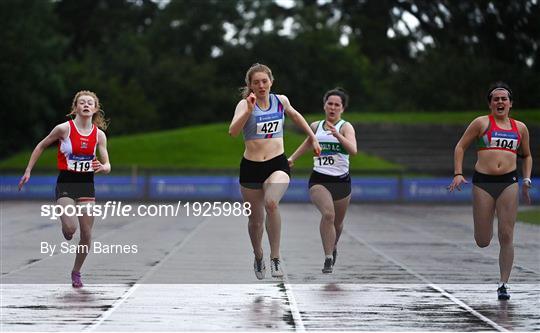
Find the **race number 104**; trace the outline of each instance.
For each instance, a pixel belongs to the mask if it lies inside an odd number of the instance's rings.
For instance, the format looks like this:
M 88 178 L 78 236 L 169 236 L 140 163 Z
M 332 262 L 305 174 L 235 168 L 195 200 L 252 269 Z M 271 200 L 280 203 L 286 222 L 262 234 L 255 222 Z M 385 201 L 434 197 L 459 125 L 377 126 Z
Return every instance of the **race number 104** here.
M 188 216 L 200 217 L 198 216 L 208 217 L 233 216 L 237 217 L 242 216 L 247 217 L 251 215 L 251 204 L 248 202 L 240 203 L 242 202 L 188 202 L 183 204 L 187 217 Z

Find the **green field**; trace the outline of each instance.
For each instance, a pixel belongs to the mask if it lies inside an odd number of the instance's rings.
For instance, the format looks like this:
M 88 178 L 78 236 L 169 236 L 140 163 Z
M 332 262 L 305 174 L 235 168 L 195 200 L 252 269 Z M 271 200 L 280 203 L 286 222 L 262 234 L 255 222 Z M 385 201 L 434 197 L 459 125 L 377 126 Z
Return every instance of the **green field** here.
M 237 170 L 244 149 L 242 137 L 231 138 L 227 132 L 229 123 L 217 123 L 149 133 L 110 137 L 108 146 L 112 164 L 115 169 L 132 168 L 177 169 L 198 171 L 203 170 Z M 386 123 L 409 124 L 460 124 L 465 125 L 478 116 L 486 113 L 486 111 L 469 111 L 467 112 L 446 112 L 430 113 L 426 112 L 384 113 L 344 112 L 344 118 L 353 123 Z M 351 157 L 351 171 L 379 171 L 384 172 L 402 170 L 401 166 L 374 156 L 368 155 L 361 152 L 357 155 Z M 0 170 L 12 169 L 23 170 L 27 163 L 31 151 L 23 151 L 0 162 Z M 293 130 L 293 126 L 289 121 L 285 138 L 285 152 L 289 156 L 302 141 L 304 137 Z M 512 116 L 529 124 L 540 125 L 540 112 L 536 110 L 514 110 Z M 54 169 L 56 161 L 56 147 L 52 147 L 45 152 L 36 165 L 36 169 Z M 303 170 L 311 169 L 312 163 L 311 157 L 306 154 L 298 160 L 295 166 L 297 170 Z M 322 110 L 320 114 L 306 115 L 306 119 L 310 122 L 321 119 L 323 115 Z
M 517 220 L 520 221 L 532 224 L 535 224 L 540 225 L 540 209 L 532 209 L 530 210 L 526 210 L 519 212 L 518 211 L 518 215 Z
M 242 136 L 233 138 L 228 135 L 228 124 L 220 123 L 159 132 L 108 138 L 108 148 L 113 168 L 131 168 L 135 166 L 141 168 L 178 169 L 198 171 L 199 170 L 237 170 L 243 153 L 244 147 Z M 376 157 L 360 153 L 351 157 L 351 170 L 399 170 L 400 166 Z M 24 170 L 31 152 L 25 151 L 0 162 L 0 169 L 15 169 Z M 303 140 L 304 136 L 293 132 L 290 128 L 286 128 L 285 144 L 286 154 L 290 155 Z M 42 155 L 36 166 L 37 169 L 53 169 L 56 164 L 56 147 L 52 147 Z M 295 163 L 295 167 L 299 169 L 310 169 L 312 165 L 312 158 L 306 154 Z

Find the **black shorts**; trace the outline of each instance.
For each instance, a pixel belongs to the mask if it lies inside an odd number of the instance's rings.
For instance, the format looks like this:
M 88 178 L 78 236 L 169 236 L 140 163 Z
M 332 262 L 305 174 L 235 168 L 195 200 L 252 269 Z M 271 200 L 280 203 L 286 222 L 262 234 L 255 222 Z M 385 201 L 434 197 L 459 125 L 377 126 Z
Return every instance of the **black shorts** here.
M 501 175 L 489 175 L 485 174 L 475 171 L 472 180 L 473 184 L 481 188 L 487 192 L 496 200 L 505 189 L 510 185 L 518 181 L 517 169 L 509 173 Z
M 346 197 L 351 194 L 351 178 L 349 173 L 339 176 L 332 176 L 313 171 L 310 177 L 309 182 L 309 189 L 313 186 L 318 184 L 324 186 L 331 194 L 334 201 L 342 199 Z
M 95 201 L 94 174 L 94 172 L 74 172 L 65 170 L 61 170 L 58 176 L 55 192 L 55 196 L 57 200 L 63 197 L 68 197 L 77 200 L 81 199 L 84 201 Z
M 261 162 L 252 161 L 242 158 L 240 166 L 240 173 L 239 182 L 244 187 L 252 189 L 261 189 L 264 183 L 273 172 L 278 171 L 284 171 L 290 178 L 290 168 L 286 156 L 282 154 L 269 160 Z

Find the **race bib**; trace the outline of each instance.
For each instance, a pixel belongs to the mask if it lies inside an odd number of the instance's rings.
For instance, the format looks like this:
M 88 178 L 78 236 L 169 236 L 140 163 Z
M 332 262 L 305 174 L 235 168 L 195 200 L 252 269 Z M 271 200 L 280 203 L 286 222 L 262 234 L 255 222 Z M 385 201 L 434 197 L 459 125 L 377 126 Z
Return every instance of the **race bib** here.
M 94 159 L 94 155 L 77 155 L 69 154 L 68 159 L 67 157 L 68 170 L 76 172 L 92 172 L 94 171 L 92 167 L 92 160 Z
M 518 146 L 518 137 L 517 133 L 513 132 L 503 132 L 493 131 L 490 143 L 490 148 L 500 148 L 512 150 L 517 150 Z
M 321 153 L 319 156 L 314 156 L 314 167 L 319 168 L 323 168 L 327 167 L 332 168 L 345 166 L 347 163 L 343 155 L 348 155 L 342 144 L 338 142 L 328 142 L 320 141 Z
M 281 113 L 275 113 L 271 115 L 266 115 L 257 117 L 256 122 L 257 120 L 256 127 L 256 133 L 259 135 L 265 135 L 278 133 L 282 131 L 283 125 L 283 118 Z
M 335 154 L 336 155 L 327 155 L 315 156 L 313 157 L 314 161 L 314 166 L 319 168 L 322 167 L 322 168 L 327 167 L 339 167 L 345 165 L 345 161 L 343 157 L 339 155 Z

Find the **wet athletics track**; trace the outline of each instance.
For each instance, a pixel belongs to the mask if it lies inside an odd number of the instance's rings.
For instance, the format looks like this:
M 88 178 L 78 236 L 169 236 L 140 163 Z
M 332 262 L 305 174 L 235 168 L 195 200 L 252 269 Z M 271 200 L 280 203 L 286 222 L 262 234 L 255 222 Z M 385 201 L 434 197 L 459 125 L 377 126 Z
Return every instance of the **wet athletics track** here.
M 42 202 L 1 202 L 1 331 L 315 331 L 319 330 L 362 331 L 540 331 L 540 227 L 517 223 L 515 233 L 515 263 L 510 283 L 511 300 L 498 302 L 495 291 L 498 278 L 498 244 L 495 227 L 493 243 L 487 248 L 480 249 L 474 245 L 470 206 L 352 205 L 348 213 L 333 274 L 321 274 L 323 258 L 319 232 L 319 214 L 311 204 L 282 204 L 282 257 L 286 274 L 283 280 L 271 279 L 267 257 L 267 278 L 261 281 L 256 280 L 252 270 L 253 258 L 244 217 L 111 218 L 94 222 L 94 240 L 106 244 L 137 245 L 138 253 L 90 254 L 83 268 L 84 289 L 75 290 L 70 285 L 69 275 L 74 255 L 60 253 L 61 235 L 59 224 L 39 216 Z M 40 253 L 41 242 L 58 245 L 54 255 Z M 269 254 L 268 243 L 265 236 L 265 257 Z

